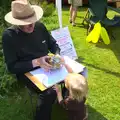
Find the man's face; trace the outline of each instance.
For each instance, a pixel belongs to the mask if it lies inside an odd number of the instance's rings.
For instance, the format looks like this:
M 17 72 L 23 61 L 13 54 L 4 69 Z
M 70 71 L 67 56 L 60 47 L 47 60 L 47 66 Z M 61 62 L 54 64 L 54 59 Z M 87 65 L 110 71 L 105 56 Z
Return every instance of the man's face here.
M 35 23 L 32 23 L 32 24 L 21 26 L 19 26 L 22 31 L 28 33 L 32 33 L 34 30 Z

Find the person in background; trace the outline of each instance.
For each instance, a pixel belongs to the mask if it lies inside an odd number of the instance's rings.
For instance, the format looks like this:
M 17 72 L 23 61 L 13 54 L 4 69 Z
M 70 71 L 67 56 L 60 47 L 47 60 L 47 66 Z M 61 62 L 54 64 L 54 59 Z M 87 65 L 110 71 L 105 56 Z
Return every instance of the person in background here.
M 72 69 L 68 66 L 70 65 L 65 64 L 66 69 L 67 69 L 69 73 L 70 72 L 65 79 L 65 86 L 67 89 L 65 98 L 62 97 L 61 87 L 58 84 L 54 86 L 54 87 L 56 91 L 59 104 L 64 108 L 65 108 L 68 114 L 68 119 L 71 120 L 87 120 L 87 111 L 85 103 L 88 90 L 88 86 L 87 81 L 81 74 L 73 73 Z
M 60 50 L 57 44 L 56 45 L 56 40 L 51 36 L 46 28 L 39 20 L 43 15 L 43 11 L 41 7 L 36 5 L 30 5 L 30 3 L 26 0 L 15 0 L 17 1 L 12 1 L 11 8 L 11 12 L 7 13 L 5 16 L 5 20 L 9 23 L 13 25 L 5 30 L 3 33 L 2 38 L 3 50 L 5 58 L 5 62 L 9 71 L 17 76 L 17 79 L 20 81 L 32 91 L 36 92 L 38 95 L 38 104 L 36 109 L 35 120 L 51 120 L 52 105 L 56 99 L 56 93 L 54 89 L 50 88 L 44 91 L 40 91 L 24 74 L 28 72 L 36 69 L 40 67 L 46 69 L 44 70 L 49 70 L 53 67 L 51 65 L 46 62 L 49 58 L 48 53 L 50 52 L 49 51 L 54 54 L 59 54 Z
M 79 6 L 82 6 L 82 0 L 68 0 L 68 3 L 71 4 L 70 7 L 70 15 L 69 22 L 72 23 L 73 26 L 76 26 L 75 22 L 77 14 L 77 10 Z

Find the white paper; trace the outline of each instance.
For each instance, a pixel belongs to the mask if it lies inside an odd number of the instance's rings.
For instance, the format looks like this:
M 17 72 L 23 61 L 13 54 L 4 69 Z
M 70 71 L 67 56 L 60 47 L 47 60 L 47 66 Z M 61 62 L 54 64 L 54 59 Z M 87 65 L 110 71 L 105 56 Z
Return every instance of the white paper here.
M 49 87 L 53 86 L 53 85 L 62 81 L 63 81 L 68 74 L 68 72 L 64 66 L 61 67 L 61 68 L 53 70 L 51 70 L 48 72 L 41 68 L 31 71 L 29 72 L 34 76 L 43 84 L 48 88 Z M 81 64 L 73 60 L 66 56 L 64 56 L 65 62 L 72 68 L 73 72 L 78 73 L 82 72 L 85 66 L 84 66 Z
M 39 81 L 47 87 L 50 87 L 57 83 L 58 83 L 64 80 L 68 73 L 65 67 L 64 66 L 59 69 L 53 70 L 48 71 L 48 72 L 41 68 L 38 69 L 30 72 L 30 73 L 36 77 Z
M 64 56 L 65 63 L 69 65 L 72 69 L 74 73 L 78 73 L 82 72 L 85 67 L 85 66 L 71 59 L 67 56 Z

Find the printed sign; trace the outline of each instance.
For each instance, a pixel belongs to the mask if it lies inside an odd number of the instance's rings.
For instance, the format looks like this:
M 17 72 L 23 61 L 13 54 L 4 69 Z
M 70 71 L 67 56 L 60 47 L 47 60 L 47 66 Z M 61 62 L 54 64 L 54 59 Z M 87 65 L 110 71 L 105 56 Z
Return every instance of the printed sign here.
M 62 55 L 60 56 L 67 56 L 74 60 L 78 58 L 73 44 L 71 37 L 69 32 L 68 27 L 63 27 L 65 28 L 56 29 L 58 30 L 51 31 L 51 33 L 53 37 L 57 42 L 57 43 L 59 46 L 61 50 L 60 54 Z

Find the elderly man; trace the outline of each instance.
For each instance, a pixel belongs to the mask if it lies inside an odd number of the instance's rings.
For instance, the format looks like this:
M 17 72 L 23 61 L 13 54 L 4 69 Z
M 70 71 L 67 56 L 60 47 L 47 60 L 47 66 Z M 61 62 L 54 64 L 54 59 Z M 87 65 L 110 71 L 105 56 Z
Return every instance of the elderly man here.
M 53 104 L 56 97 L 56 95 L 55 91 L 51 88 L 44 91 L 43 92 L 38 89 L 24 74 L 25 73 L 35 69 L 41 67 L 47 70 L 51 69 L 52 66 L 45 61 L 49 58 L 48 57 L 47 55 L 49 51 L 55 54 L 59 54 L 60 50 L 56 42 L 48 32 L 46 28 L 42 23 L 38 22 L 38 20 L 42 17 L 43 13 L 43 11 L 41 7 L 35 5 L 31 5 L 25 0 L 16 0 L 18 1 L 13 1 L 11 5 L 11 10 L 12 11 L 7 14 L 6 13 L 5 20 L 9 23 L 13 25 L 13 26 L 5 30 L 2 37 L 4 56 L 5 56 L 5 60 L 8 69 L 11 73 L 16 74 L 18 80 L 22 81 L 29 89 L 33 90 L 39 94 L 39 99 L 36 111 L 35 120 L 50 120 L 51 118 L 52 104 Z

